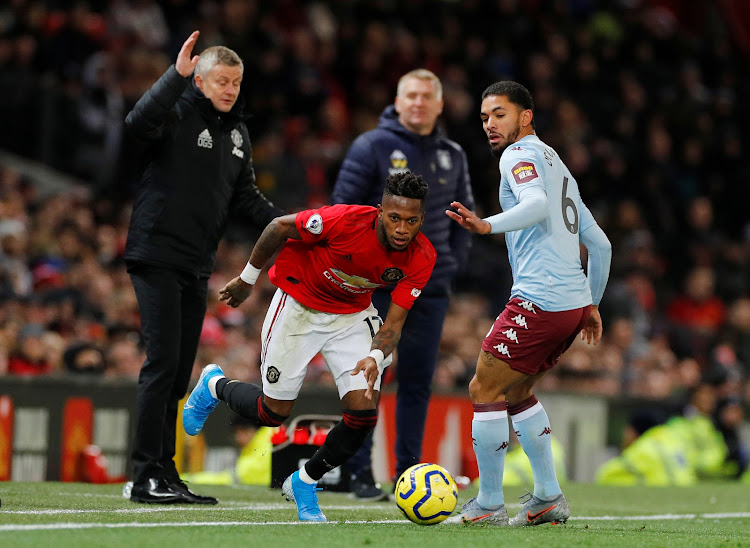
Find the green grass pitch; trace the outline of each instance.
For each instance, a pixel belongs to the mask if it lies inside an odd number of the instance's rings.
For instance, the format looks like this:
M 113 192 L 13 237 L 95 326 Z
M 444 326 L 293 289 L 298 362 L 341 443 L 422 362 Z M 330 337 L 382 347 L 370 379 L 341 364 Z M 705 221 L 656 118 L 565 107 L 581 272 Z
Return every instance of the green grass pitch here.
M 295 506 L 281 497 L 280 491 L 257 487 L 195 487 L 199 492 L 216 496 L 221 500 L 218 506 L 162 505 L 140 505 L 121 498 L 122 485 L 98 485 L 67 483 L 24 483 L 0 482 L 0 546 L 138 547 L 157 546 L 162 548 L 242 546 L 285 547 L 333 547 L 382 546 L 438 548 L 521 546 L 565 547 L 576 546 L 599 547 L 727 547 L 750 546 L 750 486 L 737 484 L 707 484 L 689 488 L 616 488 L 577 484 L 564 486 L 573 513 L 567 524 L 515 529 L 445 525 L 419 526 L 405 520 L 393 502 L 360 503 L 343 494 L 321 492 L 319 499 L 329 523 L 315 524 L 297 522 Z M 520 489 L 505 488 L 506 502 L 511 516 L 518 512 Z M 473 488 L 460 492 L 459 505 L 475 494 Z

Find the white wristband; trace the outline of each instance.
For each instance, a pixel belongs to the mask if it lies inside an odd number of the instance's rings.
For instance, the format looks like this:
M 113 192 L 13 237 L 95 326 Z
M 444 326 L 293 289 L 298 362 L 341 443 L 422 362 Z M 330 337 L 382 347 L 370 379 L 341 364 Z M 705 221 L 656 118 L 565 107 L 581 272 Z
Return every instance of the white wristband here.
M 385 357 L 383 352 L 379 349 L 374 349 L 367 355 L 374 359 L 379 372 L 382 372 L 381 365 Z
M 246 283 L 252 285 L 256 282 L 261 270 L 255 267 L 248 261 L 248 262 L 240 275 L 240 279 Z

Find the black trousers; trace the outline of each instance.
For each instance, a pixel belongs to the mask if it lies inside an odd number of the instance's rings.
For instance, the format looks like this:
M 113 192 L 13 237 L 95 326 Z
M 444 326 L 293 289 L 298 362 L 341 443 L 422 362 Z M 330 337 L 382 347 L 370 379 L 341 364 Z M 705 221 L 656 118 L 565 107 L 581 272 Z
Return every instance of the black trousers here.
M 176 427 L 179 400 L 186 394 L 196 355 L 206 309 L 207 279 L 198 279 L 186 273 L 175 270 L 139 264 L 128 266 L 140 311 L 141 333 L 145 344 L 146 358 L 141 370 L 138 384 L 136 429 L 131 455 L 134 468 L 133 481 L 138 484 L 152 477 L 165 477 L 168 481 L 179 478 L 174 462 Z

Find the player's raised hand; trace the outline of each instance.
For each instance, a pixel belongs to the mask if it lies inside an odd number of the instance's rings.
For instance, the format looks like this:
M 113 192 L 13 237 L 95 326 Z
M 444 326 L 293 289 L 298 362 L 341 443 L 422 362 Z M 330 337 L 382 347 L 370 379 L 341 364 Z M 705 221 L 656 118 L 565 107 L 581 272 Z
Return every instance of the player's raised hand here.
M 593 343 L 595 346 L 600 341 L 603 333 L 603 323 L 597 306 L 593 306 L 591 312 L 590 316 L 585 327 L 581 332 L 581 340 L 585 340 L 589 344 Z
M 187 39 L 182 46 L 178 54 L 175 64 L 176 69 L 180 75 L 186 78 L 192 74 L 199 59 L 198 55 L 191 57 L 193 49 L 200 33 L 198 31 L 194 31 Z
M 483 220 L 474 213 L 459 202 L 455 201 L 450 204 L 456 211 L 446 210 L 446 215 L 458 223 L 464 228 L 474 233 L 483 234 L 488 234 L 492 231 L 489 222 Z
M 354 369 L 349 375 L 356 376 L 360 371 L 364 371 L 365 378 L 368 384 L 368 388 L 365 393 L 365 397 L 371 400 L 374 392 L 374 386 L 379 374 L 378 368 L 374 358 L 368 356 L 358 361 Z
M 248 284 L 245 282 L 238 276 L 226 284 L 225 287 L 219 290 L 219 301 L 226 301 L 229 306 L 236 308 L 245 301 L 252 291 L 253 285 Z

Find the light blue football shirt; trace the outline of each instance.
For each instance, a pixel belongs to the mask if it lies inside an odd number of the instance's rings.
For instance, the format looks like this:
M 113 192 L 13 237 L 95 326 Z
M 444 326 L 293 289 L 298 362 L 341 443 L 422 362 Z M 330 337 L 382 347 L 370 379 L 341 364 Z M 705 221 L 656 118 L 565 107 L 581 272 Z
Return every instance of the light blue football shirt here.
M 592 304 L 590 286 L 581 264 L 579 240 L 580 233 L 596 223 L 592 215 L 581 199 L 577 182 L 555 151 L 544 143 L 535 135 L 529 135 L 510 146 L 503 152 L 499 164 L 501 176 L 499 199 L 504 212 L 518 204 L 525 190 L 534 186 L 543 187 L 548 199 L 548 214 L 543 220 L 527 228 L 505 233 L 513 277 L 511 297 L 519 297 L 537 304 L 544 311 L 572 310 Z

